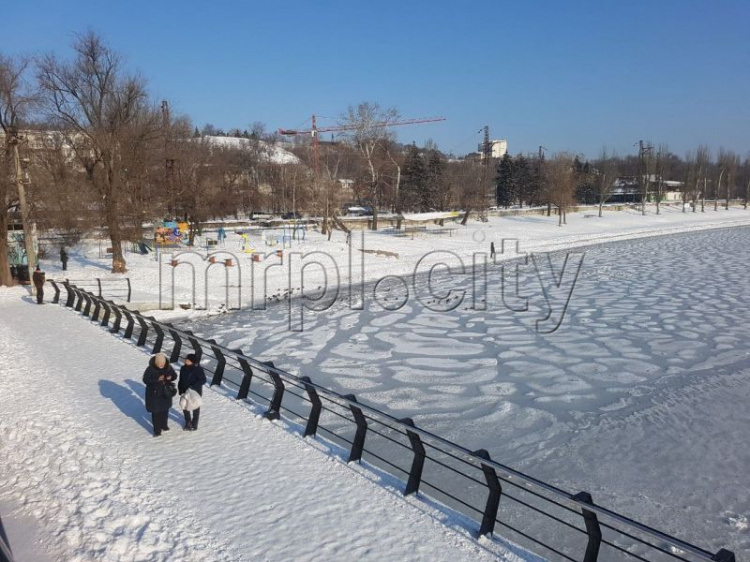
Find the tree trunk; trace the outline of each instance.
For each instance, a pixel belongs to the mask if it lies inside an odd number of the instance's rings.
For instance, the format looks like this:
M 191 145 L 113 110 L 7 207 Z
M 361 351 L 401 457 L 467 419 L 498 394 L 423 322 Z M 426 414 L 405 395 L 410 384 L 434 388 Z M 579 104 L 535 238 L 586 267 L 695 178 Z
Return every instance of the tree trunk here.
M 7 237 L 9 220 L 7 208 L 8 208 L 8 184 L 4 178 L 0 178 L 0 275 L 0 286 L 11 286 L 13 282 L 9 262 L 9 255 Z M 5 163 L 9 165 L 9 154 L 6 150 L 2 155 L 5 159 Z M 5 170 L 1 165 L 0 169 Z
M 660 216 L 660 205 L 662 189 L 662 177 L 660 173 L 659 180 L 657 187 L 656 208 L 656 214 Z
M 462 225 L 460 226 L 466 226 L 471 210 L 472 209 L 468 208 L 465 213 L 460 224 Z
M 120 225 L 119 206 L 119 186 L 117 183 L 117 173 L 114 166 L 113 157 L 110 153 L 104 160 L 106 175 L 105 179 L 106 183 L 105 204 L 106 210 L 107 226 L 112 247 L 112 273 L 124 273 L 127 271 L 126 266 L 126 262 L 123 256 L 122 247 L 122 237 Z
M 8 245 L 7 240 L 8 224 L 7 199 L 4 187 L 0 187 L 0 232 L 4 234 L 0 238 L 0 286 L 11 286 L 13 282 L 9 264 Z
M 547 215 L 548 217 L 551 216 L 551 210 L 552 204 L 550 203 L 548 203 L 547 208 Z
M 715 199 L 714 210 L 718 212 L 718 202 L 722 179 L 724 172 L 723 168 L 720 173 L 720 174 L 717 185 L 715 195 Z
M 732 183 L 732 173 L 728 174 L 726 192 L 726 197 L 725 210 L 729 211 L 730 201 L 730 187 Z
M 598 211 L 598 215 L 601 219 L 602 215 L 602 210 L 603 202 L 600 197 L 600 199 Z
M 112 273 L 124 273 L 127 271 L 126 266 L 126 262 L 123 256 L 122 247 L 122 237 L 119 222 L 115 214 L 115 219 L 110 218 L 108 221 L 108 225 L 110 240 L 112 247 Z

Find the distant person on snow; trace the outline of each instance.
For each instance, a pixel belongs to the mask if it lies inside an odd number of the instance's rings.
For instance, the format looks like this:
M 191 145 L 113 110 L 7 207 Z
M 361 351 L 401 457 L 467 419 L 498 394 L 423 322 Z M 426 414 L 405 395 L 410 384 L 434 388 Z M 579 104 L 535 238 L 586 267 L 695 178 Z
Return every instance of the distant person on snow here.
M 496 255 L 494 242 L 491 242 L 490 251 L 490 255 L 491 259 L 494 259 L 495 255 Z
M 168 414 L 172 404 L 172 398 L 177 393 L 172 381 L 177 380 L 177 375 L 167 360 L 164 354 L 158 353 L 151 358 L 143 376 L 143 382 L 146 386 L 145 403 L 147 411 L 151 413 L 154 437 L 160 436 L 163 430 L 169 430 L 168 423 Z
M 35 287 L 36 288 L 37 304 L 43 304 L 44 290 L 43 290 L 46 279 L 46 276 L 44 272 L 42 272 L 38 264 L 32 276 L 32 280 Z
M 197 393 L 201 398 L 203 386 L 206 382 L 206 376 L 204 371 L 198 362 L 195 353 L 187 354 L 183 367 L 181 367 L 178 385 L 178 391 L 181 397 L 185 397 L 186 408 L 182 408 L 185 420 L 183 430 L 188 431 L 194 431 L 198 429 L 198 425 L 200 413 L 200 405 L 196 408 L 190 409 L 190 391 Z M 184 396 L 187 392 L 188 396 Z
M 62 271 L 67 271 L 68 255 L 68 254 L 64 247 L 61 246 L 60 251 L 60 258 L 62 265 Z

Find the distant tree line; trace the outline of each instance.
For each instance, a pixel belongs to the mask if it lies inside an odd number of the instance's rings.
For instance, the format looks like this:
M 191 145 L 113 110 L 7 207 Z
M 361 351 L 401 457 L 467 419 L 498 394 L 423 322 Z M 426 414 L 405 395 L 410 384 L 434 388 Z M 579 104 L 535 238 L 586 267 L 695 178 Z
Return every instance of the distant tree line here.
M 7 233 L 10 219 L 34 222 L 41 231 L 56 232 L 72 241 L 96 230 L 108 236 L 114 273 L 126 271 L 123 243 L 143 239 L 145 224 L 176 218 L 189 223 L 191 243 L 203 222 L 216 218 L 294 211 L 320 217 L 323 234 L 347 227 L 338 218 L 347 206 L 360 205 L 372 208 L 371 228 L 377 229 L 382 212 L 407 213 L 462 210 L 464 224 L 472 214 L 484 220 L 488 206 L 541 206 L 559 215 L 558 224 L 565 224 L 569 207 L 578 203 L 603 204 L 610 196 L 613 182 L 624 176 L 643 186 L 644 198 L 667 190 L 664 180 L 680 180 L 686 208 L 706 210 L 706 200 L 719 209 L 719 200 L 746 199 L 750 188 L 750 162 L 724 149 L 713 155 L 704 145 L 682 158 L 647 142 L 637 156 L 622 157 L 604 152 L 593 161 L 565 153 L 506 156 L 496 160 L 480 154 L 458 159 L 444 154 L 434 143 L 402 145 L 396 141 L 392 126 L 400 119 L 398 111 L 368 101 L 349 107 L 338 119 L 343 131 L 337 138 L 319 139 L 317 153 L 309 135 L 282 144 L 279 135 L 268 132 L 262 122 L 222 130 L 209 123 L 199 128 L 187 115 L 172 115 L 167 102 L 153 99 L 145 79 L 125 66 L 121 57 L 95 32 L 77 35 L 68 56 L 49 55 L 35 59 L 0 55 L 0 246 L 0 285 L 10 285 Z
M 745 209 L 750 195 L 750 158 L 741 159 L 740 155 L 720 148 L 713 159 L 709 148 L 701 144 L 696 151 L 690 151 L 682 158 L 670 152 L 666 145 L 654 146 L 650 143 L 645 143 L 639 155 L 618 156 L 603 150 L 595 160 L 590 161 L 568 153 L 560 153 L 546 159 L 543 155 L 504 155 L 497 164 L 495 179 L 495 202 L 500 207 L 547 206 L 548 212 L 555 208 L 564 224 L 566 211 L 572 205 L 598 205 L 601 217 L 602 206 L 614 197 L 629 194 L 628 202 L 638 203 L 655 202 L 657 214 L 667 192 L 680 192 L 684 212 L 704 210 L 706 200 L 711 201 L 715 210 L 721 207 L 728 209 L 731 200 L 741 200 Z

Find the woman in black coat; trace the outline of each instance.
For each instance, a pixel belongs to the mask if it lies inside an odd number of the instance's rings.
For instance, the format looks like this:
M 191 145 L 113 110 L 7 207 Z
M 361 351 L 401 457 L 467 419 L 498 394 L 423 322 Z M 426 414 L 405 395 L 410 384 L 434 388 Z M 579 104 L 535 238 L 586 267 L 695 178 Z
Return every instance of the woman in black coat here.
M 168 390 L 167 386 L 178 377 L 162 352 L 152 357 L 143 375 L 143 381 L 146 386 L 145 404 L 147 411 L 151 413 L 154 435 L 155 437 L 160 436 L 163 430 L 169 430 L 168 423 L 168 413 L 172 405 L 172 395 Z
M 180 370 L 180 375 L 178 385 L 178 391 L 180 395 L 184 394 L 190 388 L 202 396 L 202 392 L 203 386 L 206 382 L 205 372 L 197 361 L 196 355 L 192 353 L 187 355 L 184 364 Z M 200 407 L 191 412 L 187 410 L 182 410 L 186 421 L 183 430 L 190 431 L 194 431 L 198 429 L 198 424 L 200 413 Z

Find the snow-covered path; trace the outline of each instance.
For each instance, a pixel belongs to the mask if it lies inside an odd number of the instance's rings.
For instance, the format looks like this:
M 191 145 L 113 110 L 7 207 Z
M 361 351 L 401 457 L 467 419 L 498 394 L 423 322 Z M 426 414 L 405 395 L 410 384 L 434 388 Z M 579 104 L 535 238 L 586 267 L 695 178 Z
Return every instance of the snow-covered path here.
M 148 355 L 60 306 L 33 306 L 20 289 L 0 292 L 0 458 L 0 505 L 15 507 L 14 512 L 1 514 L 7 519 L 32 517 L 40 523 L 38 551 L 51 560 L 155 560 L 460 560 L 530 559 L 520 548 L 511 553 L 496 541 L 474 541 L 460 524 L 458 517 L 415 499 L 405 499 L 377 475 L 329 456 L 323 443 L 310 442 L 263 419 L 246 406 L 211 390 L 205 392 L 201 429 L 194 433 L 181 432 L 178 414 L 172 411 L 171 430 L 158 439 L 151 438 L 148 415 L 143 407 L 141 377 Z

